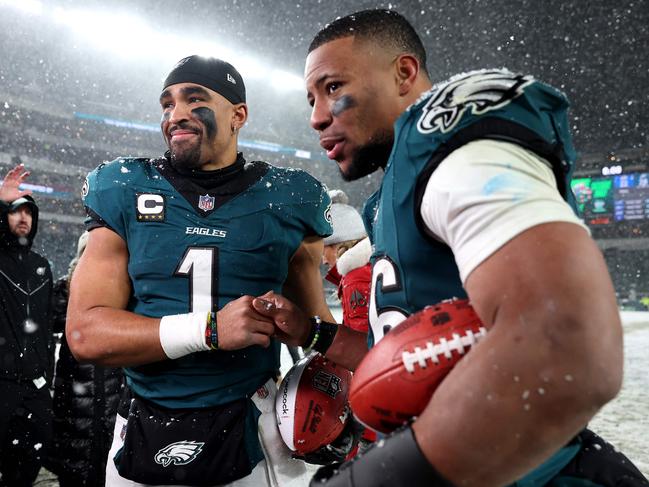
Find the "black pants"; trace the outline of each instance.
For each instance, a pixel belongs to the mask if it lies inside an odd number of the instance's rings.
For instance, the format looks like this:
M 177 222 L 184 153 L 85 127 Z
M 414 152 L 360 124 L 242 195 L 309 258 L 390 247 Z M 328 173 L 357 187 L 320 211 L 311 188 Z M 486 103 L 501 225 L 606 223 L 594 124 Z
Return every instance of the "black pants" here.
M 582 446 L 580 450 L 572 460 L 549 485 L 552 487 L 571 486 L 575 487 L 579 485 L 586 487 L 600 486 L 613 487 L 649 487 L 649 482 L 633 463 L 623 454 L 619 452 L 609 443 L 590 430 L 585 429 L 577 436 Z
M 37 476 L 50 444 L 52 435 L 52 400 L 47 386 L 38 390 L 33 383 L 29 381 L 19 383 L 0 379 L 0 472 L 2 476 L 0 486 L 22 487 L 31 485 Z

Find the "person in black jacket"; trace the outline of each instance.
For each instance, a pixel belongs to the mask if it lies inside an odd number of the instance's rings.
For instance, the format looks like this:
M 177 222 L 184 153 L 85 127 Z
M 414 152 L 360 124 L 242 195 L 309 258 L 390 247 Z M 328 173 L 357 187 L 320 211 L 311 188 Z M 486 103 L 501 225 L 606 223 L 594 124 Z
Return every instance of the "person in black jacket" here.
M 60 487 L 86 487 L 103 486 L 105 482 L 105 470 L 108 454 L 112 441 L 114 425 L 120 397 L 123 387 L 123 374 L 121 369 L 79 363 L 71 354 L 64 332 L 69 291 L 69 283 L 77 263 L 86 247 L 88 232 L 84 232 L 78 240 L 77 254 L 70 264 L 68 274 L 57 280 L 54 286 L 53 315 L 54 329 L 55 333 L 63 333 L 54 382 L 54 437 L 50 456 L 45 466 L 58 476 Z
M 54 354 L 51 315 L 52 276 L 49 262 L 31 249 L 38 225 L 38 208 L 29 191 L 21 191 L 18 187 L 29 174 L 21 164 L 7 172 L 0 190 L 0 474 L 0 485 L 13 487 L 30 486 L 36 477 L 51 439 L 52 412 L 49 388 L 53 377 Z

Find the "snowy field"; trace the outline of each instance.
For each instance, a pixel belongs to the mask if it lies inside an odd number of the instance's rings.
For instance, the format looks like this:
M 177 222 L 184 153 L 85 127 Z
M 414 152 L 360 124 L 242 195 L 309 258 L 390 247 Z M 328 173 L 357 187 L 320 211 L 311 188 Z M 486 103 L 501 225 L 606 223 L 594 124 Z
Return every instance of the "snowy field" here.
M 649 477 L 649 330 L 649 312 L 622 312 L 625 334 L 625 376 L 623 388 L 619 396 L 605 407 L 590 423 L 589 427 L 626 454 L 645 475 Z M 43 471 L 34 485 L 41 487 L 57 487 L 58 483 L 50 472 Z M 290 357 L 283 348 L 283 371 L 288 370 Z
M 649 312 L 622 312 L 625 335 L 625 366 L 624 381 L 622 391 L 616 399 L 605 406 L 589 425 L 591 429 L 603 437 L 627 455 L 648 478 L 649 475 Z

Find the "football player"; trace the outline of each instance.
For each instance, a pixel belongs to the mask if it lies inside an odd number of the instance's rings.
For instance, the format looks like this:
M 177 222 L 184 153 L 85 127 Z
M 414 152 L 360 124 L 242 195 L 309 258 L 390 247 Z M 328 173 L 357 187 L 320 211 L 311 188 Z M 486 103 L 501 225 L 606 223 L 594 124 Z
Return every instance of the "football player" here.
M 72 280 L 66 338 L 76 359 L 125 368 L 129 391 L 120 407 L 107 468 L 107 485 L 288 485 L 305 473 L 304 463 L 282 455 L 274 417 L 275 376 L 279 368 L 279 342 L 273 338 L 274 324 L 251 308 L 252 297 L 268 291 L 285 292 L 312 314 L 331 317 L 323 300 L 319 264 L 323 248 L 322 237 L 331 233 L 328 196 L 320 183 L 303 171 L 279 168 L 262 161 L 247 161 L 237 148 L 238 134 L 248 118 L 244 81 L 233 65 L 217 59 L 191 56 L 180 61 L 167 76 L 160 97 L 162 133 L 169 150 L 160 158 L 123 158 L 101 165 L 88 175 L 83 191 L 90 233 L 88 245 Z
M 400 14 L 389 10 L 367 10 L 338 19 L 324 27 L 311 42 L 305 68 L 308 101 L 312 108 L 310 122 L 329 158 L 336 161 L 343 177 L 351 181 L 379 169 L 385 172 L 380 189 L 366 203 L 365 218 L 373 246 L 369 344 L 376 343 L 410 314 L 449 297 L 468 297 L 490 331 L 484 341 L 453 369 L 417 419 L 350 464 L 319 474 L 317 486 L 478 486 L 527 485 L 580 486 L 646 485 L 643 476 L 625 457 L 584 427 L 592 416 L 618 393 L 622 378 L 622 332 L 614 291 L 601 252 L 571 208 L 572 198 L 568 183 L 575 160 L 567 115 L 568 101 L 562 93 L 530 76 L 497 69 L 465 73 L 433 86 L 426 68 L 426 53 L 416 31 Z M 364 338 L 347 329 L 317 322 L 308 335 L 305 316 L 284 298 L 271 294 L 253 303 L 260 312 L 274 317 L 283 339 L 296 344 L 307 344 L 353 370 L 358 362 Z

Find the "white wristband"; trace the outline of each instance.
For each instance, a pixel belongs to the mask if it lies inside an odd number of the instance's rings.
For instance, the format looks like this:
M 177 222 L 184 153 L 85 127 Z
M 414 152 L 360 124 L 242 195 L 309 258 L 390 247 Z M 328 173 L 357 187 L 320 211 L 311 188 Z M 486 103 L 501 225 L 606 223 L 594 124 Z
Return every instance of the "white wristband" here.
M 160 320 L 159 331 L 160 343 L 165 353 L 170 359 L 175 359 L 196 352 L 210 350 L 206 342 L 205 335 L 207 323 L 207 312 L 195 312 L 191 313 L 165 316 Z

